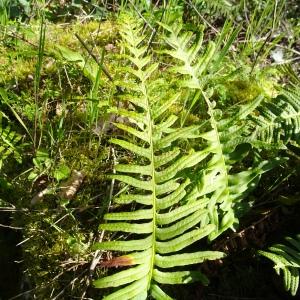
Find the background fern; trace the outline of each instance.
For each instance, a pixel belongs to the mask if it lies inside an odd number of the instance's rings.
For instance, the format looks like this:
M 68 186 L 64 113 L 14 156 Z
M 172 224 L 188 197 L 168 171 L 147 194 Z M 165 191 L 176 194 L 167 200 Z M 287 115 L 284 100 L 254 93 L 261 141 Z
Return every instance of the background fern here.
M 206 105 L 209 118 L 209 127 L 204 127 L 207 131 L 200 134 L 204 141 L 202 146 L 207 147 L 206 150 L 212 154 L 212 157 L 198 174 L 196 181 L 198 186 L 195 187 L 193 197 L 208 197 L 210 200 L 208 205 L 210 220 L 216 227 L 215 231 L 210 234 L 210 239 L 213 239 L 229 228 L 234 229 L 234 224 L 238 223 L 235 215 L 235 210 L 238 210 L 240 203 L 257 184 L 261 175 L 276 166 L 281 160 L 277 158 L 269 161 L 259 161 L 246 171 L 235 173 L 231 172 L 234 164 L 241 162 L 249 152 L 250 149 L 248 144 L 251 140 L 247 134 L 244 134 L 246 128 L 250 125 L 247 121 L 247 116 L 253 112 L 260 104 L 264 97 L 259 96 L 250 103 L 242 106 L 230 117 L 222 118 L 222 113 L 218 110 L 214 108 L 215 104 L 209 99 L 209 95 L 213 93 L 208 85 L 208 81 L 213 79 L 214 73 L 209 72 L 214 69 L 214 57 L 220 57 L 216 50 L 215 44 L 210 41 L 206 50 L 203 55 L 199 57 L 199 53 L 202 48 L 202 41 L 201 37 L 194 41 L 193 33 L 182 30 L 181 24 L 172 27 L 161 24 L 170 33 L 166 40 L 167 44 L 171 46 L 172 50 L 166 50 L 165 53 L 182 62 L 182 65 L 172 67 L 172 71 L 183 76 L 180 81 L 181 87 L 199 91 L 200 95 L 197 101 L 203 101 Z
M 196 0 L 192 2 L 194 2 L 196 6 L 199 11 L 208 13 L 211 15 L 213 14 L 221 16 L 229 16 L 234 8 L 234 4 L 230 1 L 224 0 L 215 0 L 211 1 L 205 0 Z
M 300 88 L 295 87 L 294 89 L 283 89 L 277 97 L 273 99 L 264 101 L 257 109 L 257 115 L 250 115 L 254 125 L 249 128 L 253 132 L 252 137 L 257 139 L 267 145 L 272 143 L 284 145 L 291 141 L 293 141 L 299 144 L 300 140 Z M 258 144 L 261 146 L 264 144 L 260 143 Z
M 257 252 L 274 262 L 274 269 L 279 276 L 282 273 L 283 276 L 285 289 L 291 293 L 294 297 L 296 294 L 299 286 L 299 282 L 300 254 L 300 235 L 297 235 L 295 238 L 287 237 L 285 239 L 289 244 L 276 244 L 268 248 L 269 251 L 263 251 L 261 250 Z

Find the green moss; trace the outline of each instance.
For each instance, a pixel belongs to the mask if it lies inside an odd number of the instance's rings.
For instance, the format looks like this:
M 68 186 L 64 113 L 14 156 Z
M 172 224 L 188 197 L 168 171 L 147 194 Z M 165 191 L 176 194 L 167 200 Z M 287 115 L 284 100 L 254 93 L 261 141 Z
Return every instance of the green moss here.
M 51 76 L 57 72 L 57 67 L 52 57 L 56 45 L 61 45 L 80 52 L 86 55 L 86 51 L 75 36 L 76 32 L 83 40 L 95 50 L 95 54 L 99 54 L 99 47 L 103 47 L 108 44 L 114 42 L 117 36 L 117 25 L 112 21 L 104 21 L 102 22 L 94 21 L 83 23 L 80 22 L 63 25 L 57 24 L 48 24 L 46 28 L 45 54 L 42 69 L 43 76 Z M 33 79 L 35 71 L 37 56 L 37 50 L 31 45 L 38 45 L 39 31 L 39 24 L 32 23 L 29 28 L 23 28 L 19 34 L 24 36 L 27 41 L 11 39 L 13 46 L 7 42 L 5 46 L 0 46 L 0 84 L 8 83 L 14 81 L 19 84 L 23 81 L 27 82 Z
M 81 265 L 81 261 L 88 261 L 90 253 L 89 247 L 91 237 L 87 230 L 83 230 L 78 226 L 78 222 L 74 215 L 70 214 L 66 211 L 54 209 L 50 210 L 47 206 L 47 201 L 39 205 L 39 209 L 36 208 L 30 215 L 21 217 L 24 227 L 24 239 L 26 242 L 22 245 L 25 262 L 26 272 L 31 283 L 36 286 L 35 295 L 40 299 L 47 299 L 53 290 L 56 293 L 60 292 L 66 285 L 69 282 L 81 272 L 77 267 Z M 73 291 L 73 296 L 77 293 Z M 74 269 L 70 268 L 72 265 Z
M 64 25 L 50 24 L 47 28 L 46 49 L 53 49 L 55 45 L 61 45 L 69 48 L 74 50 L 78 50 L 82 49 L 82 46 L 76 37 L 75 33 L 79 35 L 86 43 L 91 45 L 94 49 L 95 46 L 102 47 L 109 43 L 113 42 L 116 38 L 117 34 L 117 26 L 115 22 L 111 21 L 105 21 L 101 22 L 95 21 L 89 21 L 91 22 L 83 23 L 78 22 L 70 25 Z
M 214 89 L 214 93 L 213 98 L 221 107 L 231 105 L 237 103 L 242 103 L 251 101 L 259 95 L 262 94 L 268 97 L 275 97 L 277 94 L 278 79 L 278 74 L 270 68 L 258 72 L 252 77 L 241 71 L 241 74 L 236 74 L 229 80 L 218 83 Z
M 254 82 L 249 79 L 250 80 L 236 80 L 230 81 L 224 85 L 227 90 L 227 93 L 229 97 L 234 101 L 232 102 L 247 102 L 252 100 L 257 97 L 257 96 L 263 92 L 263 90 L 258 84 Z

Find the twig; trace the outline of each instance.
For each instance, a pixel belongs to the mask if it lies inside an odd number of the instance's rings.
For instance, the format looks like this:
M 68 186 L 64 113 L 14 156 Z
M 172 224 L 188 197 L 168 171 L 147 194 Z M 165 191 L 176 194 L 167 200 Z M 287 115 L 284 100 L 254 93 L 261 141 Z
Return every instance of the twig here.
M 153 41 L 156 36 L 157 32 L 157 29 L 155 28 L 154 27 L 151 33 L 151 35 L 149 39 L 147 48 L 146 53 L 147 54 L 151 46 Z M 166 8 L 167 10 L 168 3 L 168 1 L 166 6 L 164 6 L 163 11 L 160 18 L 159 22 L 162 22 L 162 20 L 165 14 Z M 154 4 L 157 5 L 157 4 L 158 3 Z
M 141 13 L 137 7 L 135 5 L 132 0 L 129 0 L 130 4 L 132 5 L 136 12 L 139 16 L 152 31 L 154 31 L 154 29 L 151 25 L 145 18 Z
M 94 256 L 89 269 L 90 271 L 90 277 L 91 277 L 94 271 L 102 256 L 103 252 L 99 250 L 96 250 L 94 254 Z M 104 232 L 104 229 L 101 233 L 101 234 L 98 241 L 99 242 L 101 243 L 104 237 L 105 230 Z
M 265 40 L 261 46 L 256 56 L 250 72 L 250 74 L 251 76 L 257 63 L 260 55 L 262 52 L 268 41 L 271 37 L 273 33 L 273 31 L 270 31 L 270 32 L 267 36 Z
M 6 33 L 6 35 L 12 38 L 15 38 L 21 40 L 26 43 L 35 48 L 38 48 L 39 46 L 33 43 L 22 36 L 18 35 L 17 33 L 11 32 L 10 33 Z M 3 26 L 1 25 L 0 25 L 1 27 Z
M 22 230 L 25 228 L 11 226 L 2 224 L 0 224 L 0 227 L 7 228 L 15 230 Z
M 18 246 L 19 246 L 31 239 L 33 236 L 31 236 L 29 237 L 17 244 L 15 245 Z
M 82 45 L 93 59 L 99 65 L 101 64 L 99 60 L 89 48 L 80 36 L 76 33 L 75 34 L 76 37 Z M 113 82 L 113 78 L 112 77 L 109 73 L 105 65 L 103 63 L 102 66 L 101 66 L 104 73 L 108 78 L 111 82 Z
M 75 278 L 66 285 L 57 295 L 52 298 L 51 299 L 51 300 L 55 300 L 59 298 L 65 291 L 69 286 L 73 285 L 75 281 L 79 279 L 79 277 L 83 275 L 83 274 L 87 272 L 87 270 L 85 270 L 82 272 Z
M 281 62 L 276 63 L 272 63 L 271 66 L 282 65 L 292 63 L 292 62 L 300 60 L 300 55 L 299 57 L 295 57 L 287 60 L 285 60 Z
M 102 256 L 103 252 L 99 250 L 96 250 L 95 254 L 90 266 L 90 277 L 91 277 L 94 271 Z M 108 208 L 110 207 L 113 195 L 113 192 L 115 181 L 113 178 L 110 186 L 109 201 Z M 117 162 L 116 159 L 114 148 L 111 148 L 111 154 L 112 152 L 114 166 L 116 165 Z M 102 239 L 103 241 L 105 231 L 103 230 L 98 241 L 98 242 L 102 242 Z M 115 167 L 113 169 L 113 173 L 115 174 L 116 172 Z
M 44 6 L 42 9 L 44 9 L 48 7 L 51 3 L 53 0 L 49 0 Z
M 278 47 L 289 51 L 294 53 L 295 54 L 300 55 L 300 52 L 292 48 L 290 48 L 286 46 L 280 44 L 276 44 L 276 47 Z M 268 45 L 273 43 L 271 43 L 271 42 L 267 42 Z
M 188 5 L 190 5 L 195 11 L 204 23 L 205 23 L 216 33 L 221 33 L 212 25 L 201 15 L 199 11 L 192 2 L 193 1 L 188 1 Z

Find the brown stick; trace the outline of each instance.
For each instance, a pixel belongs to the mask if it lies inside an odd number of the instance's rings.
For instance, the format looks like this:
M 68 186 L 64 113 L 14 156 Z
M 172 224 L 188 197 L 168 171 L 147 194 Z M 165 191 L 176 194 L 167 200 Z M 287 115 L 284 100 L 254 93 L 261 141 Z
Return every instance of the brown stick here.
M 93 59 L 99 65 L 101 64 L 99 60 L 93 53 L 86 44 L 80 36 L 76 33 L 75 34 L 76 37 L 82 45 Z M 103 63 L 102 66 L 101 66 L 104 73 L 108 78 L 111 82 L 113 82 L 113 78 L 112 77 L 109 73 L 105 65 Z

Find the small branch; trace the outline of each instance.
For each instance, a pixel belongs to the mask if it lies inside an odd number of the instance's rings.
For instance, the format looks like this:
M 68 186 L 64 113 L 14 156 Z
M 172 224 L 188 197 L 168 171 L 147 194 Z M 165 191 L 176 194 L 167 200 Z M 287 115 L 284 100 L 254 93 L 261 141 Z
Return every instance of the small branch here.
M 60 298 L 60 296 L 64 294 L 64 293 L 67 289 L 68 287 L 73 285 L 75 282 L 75 281 L 79 279 L 79 277 L 80 277 L 85 274 L 87 270 L 85 270 L 82 272 L 76 277 L 67 284 L 56 296 L 52 297 L 51 296 L 51 300 L 55 300 Z
M 267 36 L 265 40 L 261 46 L 256 56 L 250 72 L 250 74 L 251 76 L 253 72 L 256 65 L 258 61 L 259 57 L 267 43 L 271 37 L 273 33 L 273 31 L 270 31 L 270 32 Z
M 129 0 L 130 4 L 132 5 L 136 12 L 139 16 L 152 31 L 154 31 L 154 29 L 151 25 L 145 18 L 141 13 L 140 11 L 135 5 L 132 0 Z
M 49 0 L 44 6 L 42 9 L 46 9 L 53 1 L 54 0 Z
M 215 33 L 221 33 L 211 24 L 201 15 L 199 11 L 192 2 L 193 1 L 188 1 L 187 5 L 188 4 L 191 8 L 193 8 L 202 21 L 208 25 Z
M 13 32 L 8 32 L 10 33 L 6 33 L 6 35 L 12 38 L 22 40 L 24 42 L 37 49 L 39 46 L 33 43 L 22 36 L 18 34 Z M 0 25 L 1 27 L 3 26 L 1 25 Z
M 15 230 L 22 230 L 25 228 L 11 226 L 2 224 L 0 224 L 0 227 L 7 228 Z
M 96 250 L 94 254 L 94 256 L 89 269 L 90 271 L 90 278 L 94 272 L 94 271 L 102 256 L 103 252 L 99 250 Z M 103 230 L 101 233 L 101 234 L 98 241 L 99 242 L 101 243 L 103 240 L 105 231 Z
M 91 277 L 102 256 L 103 252 L 104 251 L 96 250 L 92 261 L 90 267 L 90 277 Z M 113 195 L 113 193 L 115 181 L 116 180 L 112 179 L 110 188 L 109 197 L 109 201 L 108 208 L 110 207 Z M 114 167 L 117 163 L 114 148 L 111 148 L 111 154 L 112 152 Z M 103 230 L 99 238 L 98 242 L 102 242 L 102 239 L 103 241 L 105 231 Z M 113 169 L 113 173 L 115 174 L 116 173 L 115 166 Z
M 102 65 L 101 64 L 99 60 L 89 48 L 80 36 L 76 33 L 75 34 L 76 37 L 79 41 L 89 54 L 94 60 L 98 65 Z M 103 63 L 102 66 L 101 66 L 104 73 L 111 82 L 113 82 L 113 78 L 112 77 L 109 73 L 105 65 Z
M 146 53 L 147 54 L 151 46 L 153 41 L 156 36 L 158 29 L 154 28 L 153 29 L 151 35 L 149 39 L 147 48 Z M 168 2 L 166 6 L 164 6 L 163 11 L 160 18 L 159 22 L 162 22 L 162 20 L 165 14 L 166 8 L 167 10 Z M 158 2 L 154 5 L 156 6 Z

